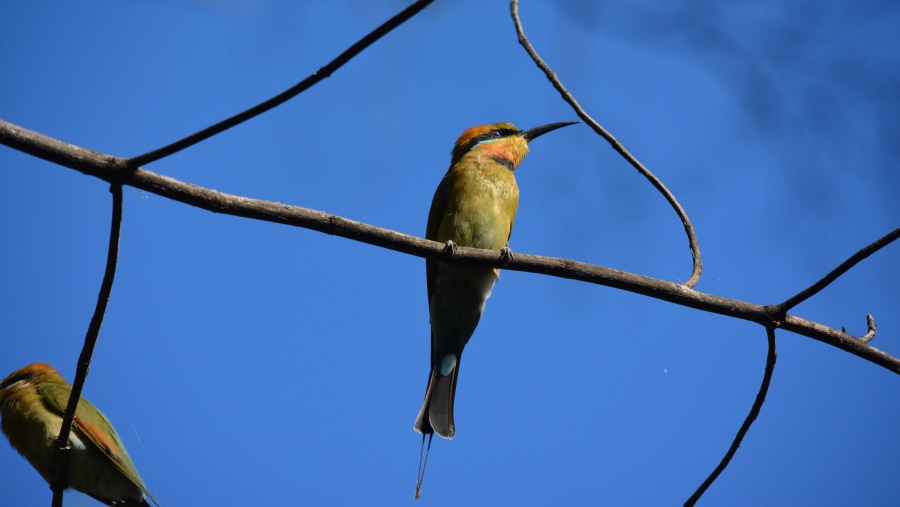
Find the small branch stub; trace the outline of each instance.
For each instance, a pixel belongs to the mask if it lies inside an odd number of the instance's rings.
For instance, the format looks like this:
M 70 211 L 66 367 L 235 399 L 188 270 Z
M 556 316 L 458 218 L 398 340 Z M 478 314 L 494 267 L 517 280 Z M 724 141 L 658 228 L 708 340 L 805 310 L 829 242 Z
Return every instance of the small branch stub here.
M 876 331 L 876 325 L 873 317 L 871 314 L 867 314 L 867 327 L 868 329 L 866 334 L 859 337 L 858 339 L 864 343 L 868 343 L 875 337 Z M 843 333 L 847 333 L 846 328 L 842 326 L 841 330 Z
M 868 329 L 866 334 L 860 337 L 860 340 L 864 343 L 868 343 L 875 337 L 876 331 L 876 325 L 873 317 L 871 314 L 867 314 L 867 325 Z

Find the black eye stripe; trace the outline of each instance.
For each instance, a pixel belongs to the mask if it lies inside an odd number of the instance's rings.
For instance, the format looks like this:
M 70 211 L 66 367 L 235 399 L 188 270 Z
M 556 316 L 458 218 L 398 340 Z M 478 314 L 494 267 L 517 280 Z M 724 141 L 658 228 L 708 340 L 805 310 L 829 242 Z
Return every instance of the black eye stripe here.
M 467 152 L 482 142 L 501 139 L 507 137 L 517 134 L 519 132 L 515 129 L 503 128 L 499 128 L 484 133 L 472 138 L 467 144 L 463 153 Z
M 507 137 L 515 133 L 516 131 L 509 129 L 497 129 L 485 133 L 476 137 L 475 139 L 476 143 L 479 142 Z

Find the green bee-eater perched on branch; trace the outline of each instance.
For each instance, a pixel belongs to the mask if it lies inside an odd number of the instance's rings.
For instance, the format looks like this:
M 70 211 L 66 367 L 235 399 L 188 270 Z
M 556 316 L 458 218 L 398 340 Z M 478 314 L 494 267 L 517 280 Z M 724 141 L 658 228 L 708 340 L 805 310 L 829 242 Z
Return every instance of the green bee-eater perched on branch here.
M 455 245 L 502 251 L 505 257 L 509 257 L 508 243 L 518 206 L 519 194 L 514 172 L 529 150 L 528 143 L 543 134 L 576 122 L 552 123 L 521 132 L 509 122 L 473 127 L 463 132 L 454 146 L 450 167 L 434 194 L 427 224 L 426 239 L 445 242 L 451 250 Z M 423 404 L 414 425 L 415 430 L 424 435 L 436 434 L 449 439 L 455 435 L 453 407 L 461 356 L 482 315 L 485 302 L 499 276 L 499 269 L 444 263 L 428 259 L 426 265 L 431 331 L 431 369 Z M 424 467 L 420 472 L 417 498 L 424 471 Z
M 57 439 L 66 407 L 72 388 L 55 369 L 46 364 L 34 363 L 11 374 L 0 383 L 0 426 L 14 448 L 25 457 L 48 483 L 52 483 Z M 149 507 L 148 498 L 158 505 L 147 489 L 135 468 L 114 428 L 100 411 L 86 399 L 80 398 L 69 440 L 70 448 L 67 482 L 68 486 L 84 493 L 107 505 Z

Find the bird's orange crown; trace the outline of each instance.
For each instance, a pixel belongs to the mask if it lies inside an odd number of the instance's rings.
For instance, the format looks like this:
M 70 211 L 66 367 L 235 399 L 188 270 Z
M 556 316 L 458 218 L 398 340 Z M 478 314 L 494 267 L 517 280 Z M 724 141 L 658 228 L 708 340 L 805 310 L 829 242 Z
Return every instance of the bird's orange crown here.
M 41 375 L 49 374 L 59 376 L 58 372 L 52 367 L 43 363 L 33 363 L 14 372 L 4 379 L 0 385 L 0 387 L 5 387 L 21 380 L 28 380 L 30 381 Z

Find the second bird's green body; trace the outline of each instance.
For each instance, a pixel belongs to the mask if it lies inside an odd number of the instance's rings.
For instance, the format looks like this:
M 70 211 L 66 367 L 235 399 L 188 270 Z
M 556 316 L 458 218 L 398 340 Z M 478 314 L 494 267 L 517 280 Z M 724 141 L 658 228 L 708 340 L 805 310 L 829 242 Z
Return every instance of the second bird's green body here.
M 34 363 L 14 372 L 0 382 L 0 426 L 14 448 L 25 457 L 49 484 L 54 482 L 56 442 L 72 388 L 54 368 L 42 363 Z M 86 399 L 81 398 L 78 403 L 69 439 L 69 462 L 65 480 L 68 486 L 85 493 L 107 505 L 122 507 L 150 507 L 148 499 L 158 504 L 144 484 L 116 431 L 104 414 Z

